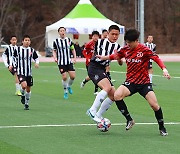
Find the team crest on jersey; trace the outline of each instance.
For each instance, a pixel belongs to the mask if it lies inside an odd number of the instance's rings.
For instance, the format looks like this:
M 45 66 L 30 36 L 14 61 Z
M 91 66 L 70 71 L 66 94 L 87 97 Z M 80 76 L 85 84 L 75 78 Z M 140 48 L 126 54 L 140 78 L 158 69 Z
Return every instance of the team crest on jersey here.
M 143 57 L 143 53 L 141 52 L 137 52 L 137 57 Z
M 23 79 L 21 76 L 19 80 L 22 81 Z
M 99 79 L 99 75 L 95 75 L 94 79 L 95 77 L 95 80 L 97 80 Z

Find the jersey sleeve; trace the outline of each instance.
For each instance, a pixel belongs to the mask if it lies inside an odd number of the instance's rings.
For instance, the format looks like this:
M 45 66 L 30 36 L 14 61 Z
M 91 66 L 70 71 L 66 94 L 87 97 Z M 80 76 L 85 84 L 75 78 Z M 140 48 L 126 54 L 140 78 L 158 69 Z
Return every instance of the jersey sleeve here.
M 39 60 L 38 55 L 36 51 L 36 49 L 35 51 L 32 47 L 33 53 L 32 58 L 34 59 L 35 63 L 39 64 Z
M 53 49 L 56 50 L 57 50 L 57 46 L 55 41 L 53 41 Z
M 148 58 L 153 60 L 158 64 L 161 69 L 162 69 L 166 68 L 165 64 L 163 62 L 156 53 L 147 48 L 146 51 L 146 55 Z

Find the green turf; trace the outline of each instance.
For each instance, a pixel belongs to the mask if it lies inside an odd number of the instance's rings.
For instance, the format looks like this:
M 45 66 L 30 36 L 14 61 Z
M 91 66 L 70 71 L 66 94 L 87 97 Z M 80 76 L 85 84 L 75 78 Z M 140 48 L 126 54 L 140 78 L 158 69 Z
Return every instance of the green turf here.
M 47 127 L 15 128 L 0 128 L 0 154 L 27 154 L 31 153 L 36 154 L 73 154 L 110 153 L 115 154 L 120 153 L 135 154 L 144 153 L 148 154 L 157 153 L 159 154 L 180 153 L 180 148 L 178 145 L 180 141 L 180 125 L 166 125 L 169 135 L 166 137 L 161 137 L 159 134 L 157 125 L 140 125 L 136 124 L 133 129 L 127 132 L 125 130 L 125 126 L 123 125 L 118 126 L 112 125 L 110 130 L 106 133 L 99 132 L 94 125 L 92 126 L 79 126 Z M 87 109 L 91 106 L 94 99 L 95 98 L 93 94 L 94 87 L 91 82 L 87 83 L 84 89 L 80 89 L 80 83 L 87 74 L 85 68 L 84 63 L 78 63 L 75 65 L 76 69 L 76 78 L 73 86 L 74 94 L 69 96 L 68 100 L 63 100 L 63 91 L 61 83 L 61 77 L 55 64 L 56 63 L 41 63 L 39 69 L 33 69 L 34 85 L 32 88 L 32 95 L 30 101 L 30 111 L 24 111 L 19 97 L 14 95 L 15 92 L 14 79 L 1 62 L 0 64 L 0 99 L 0 126 L 19 126 L 42 125 L 55 125 L 78 124 L 94 124 L 85 113 Z M 160 76 L 154 76 L 153 80 L 156 85 L 154 89 L 158 99 L 159 104 L 161 105 L 164 112 L 165 122 L 180 122 L 180 102 L 180 78 L 173 78 L 169 81 Z M 136 122 L 137 123 L 152 123 L 156 122 L 153 112 L 145 100 L 136 93 L 134 96 L 126 98 L 125 100 L 132 115 Z M 119 67 L 116 63 L 112 63 L 111 70 L 116 72 L 111 73 L 112 78 L 116 80 L 114 83 L 116 88 L 124 81 L 126 66 Z M 111 124 L 120 123 L 125 123 L 125 120 L 114 104 L 104 115 L 111 120 Z M 166 64 L 170 74 L 174 77 L 180 77 L 180 63 L 172 63 L 168 62 Z M 162 72 L 155 63 L 154 68 L 154 75 L 162 75 Z

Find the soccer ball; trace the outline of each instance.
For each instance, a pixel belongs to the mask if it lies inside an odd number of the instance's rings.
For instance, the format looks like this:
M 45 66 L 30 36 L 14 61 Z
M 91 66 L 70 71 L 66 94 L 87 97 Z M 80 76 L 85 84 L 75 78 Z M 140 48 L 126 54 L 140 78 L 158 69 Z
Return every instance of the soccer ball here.
M 100 121 L 102 122 L 97 123 L 97 129 L 101 131 L 102 132 L 107 132 L 110 128 L 111 127 L 111 123 L 109 119 L 105 118 Z

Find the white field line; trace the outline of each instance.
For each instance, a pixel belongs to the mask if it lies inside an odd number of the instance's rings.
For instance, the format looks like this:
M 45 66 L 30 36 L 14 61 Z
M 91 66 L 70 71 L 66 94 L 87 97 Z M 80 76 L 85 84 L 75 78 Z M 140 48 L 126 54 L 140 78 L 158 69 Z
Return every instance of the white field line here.
M 59 124 L 55 125 L 56 124 L 52 125 L 25 125 L 9 126 L 0 126 L 0 129 L 7 128 L 31 128 L 46 127 L 73 127 L 88 126 L 96 126 L 96 124 Z M 157 125 L 157 123 L 136 123 L 136 125 Z M 180 125 L 180 122 L 167 122 L 169 123 L 164 123 L 167 125 Z M 115 123 L 110 125 L 114 126 L 119 126 L 126 125 L 126 123 Z
M 126 72 L 116 71 L 109 71 L 113 73 L 126 74 Z M 161 75 L 154 75 L 152 76 L 159 77 L 164 77 Z M 180 79 L 180 77 L 172 76 L 171 77 L 171 78 L 175 78 Z M 85 68 L 84 68 L 79 68 L 77 69 L 86 70 Z

